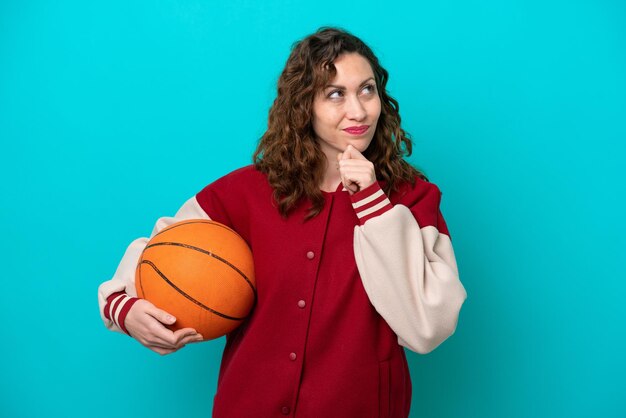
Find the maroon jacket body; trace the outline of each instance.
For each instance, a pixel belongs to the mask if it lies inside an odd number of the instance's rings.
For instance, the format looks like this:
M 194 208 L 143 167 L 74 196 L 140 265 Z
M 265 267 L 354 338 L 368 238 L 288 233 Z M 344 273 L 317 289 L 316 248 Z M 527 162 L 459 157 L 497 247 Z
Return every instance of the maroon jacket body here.
M 304 215 L 309 206 L 305 202 L 287 218 L 282 218 L 272 200 L 272 191 L 264 175 L 249 166 L 221 178 L 198 193 L 196 198 L 209 217 L 234 229 L 248 242 L 254 255 L 258 297 L 257 304 L 249 318 L 236 330 L 227 336 L 213 408 L 214 418 L 295 416 L 299 418 L 340 418 L 408 417 L 411 400 L 411 381 L 403 347 L 398 344 L 398 338 L 370 303 L 360 278 L 355 261 L 353 242 L 354 229 L 359 223 L 347 191 L 324 193 L 325 203 L 322 213 L 305 222 Z
M 428 353 L 455 332 L 461 306 L 468 295 L 460 281 L 450 237 L 439 207 L 441 193 L 436 185 L 420 179 L 413 185 L 405 183 L 387 197 L 376 183 L 352 195 L 343 190 L 323 194 L 325 201 L 322 212 L 305 222 L 310 203 L 305 200 L 286 218 L 279 214 L 266 176 L 250 166 L 235 171 L 215 181 L 186 202 L 173 218 L 164 216 L 157 221 L 152 236 L 169 225 L 187 219 L 212 219 L 235 230 L 247 241 L 253 252 L 257 290 L 257 302 L 250 315 L 235 331 L 227 335 L 213 407 L 214 418 L 261 418 L 290 416 L 300 418 L 405 418 L 409 416 L 412 388 L 404 348 L 420 353 Z M 141 254 L 150 239 L 141 237 L 130 244 L 113 278 L 99 285 L 99 304 L 104 325 L 113 331 L 126 332 L 125 318 L 136 299 L 134 272 Z

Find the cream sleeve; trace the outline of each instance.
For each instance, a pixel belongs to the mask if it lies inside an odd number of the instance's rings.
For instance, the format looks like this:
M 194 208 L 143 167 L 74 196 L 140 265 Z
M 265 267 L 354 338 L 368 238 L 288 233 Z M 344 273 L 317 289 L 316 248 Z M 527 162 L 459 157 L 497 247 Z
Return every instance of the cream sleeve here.
M 367 197 L 353 200 L 353 205 L 361 222 L 354 230 L 354 250 L 357 266 L 365 289 L 372 304 L 397 335 L 399 344 L 423 355 L 433 350 L 455 332 L 461 307 L 467 296 L 460 280 L 454 253 L 449 235 L 439 232 L 437 227 L 430 225 L 421 227 L 410 209 L 400 204 L 393 206 L 379 188 Z M 438 211 L 438 205 L 429 209 Z

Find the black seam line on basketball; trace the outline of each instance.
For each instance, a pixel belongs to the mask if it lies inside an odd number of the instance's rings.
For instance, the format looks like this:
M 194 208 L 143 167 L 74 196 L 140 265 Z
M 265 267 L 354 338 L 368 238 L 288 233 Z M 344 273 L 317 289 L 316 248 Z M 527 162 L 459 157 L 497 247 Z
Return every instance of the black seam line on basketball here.
M 174 224 L 166 229 L 168 230 L 163 230 L 157 233 L 155 237 L 161 234 L 180 227 L 191 224 L 206 224 L 222 228 L 234 233 L 240 237 L 240 235 L 236 232 L 230 228 L 218 222 L 208 219 L 201 219 L 194 221 L 181 221 L 180 220 L 181 224 Z
M 184 220 L 180 221 L 180 224 L 174 224 L 168 227 L 167 226 L 167 230 L 162 230 L 155 235 L 156 236 L 174 229 L 185 226 L 191 224 L 206 224 L 212 226 L 216 226 L 234 232 L 234 231 L 226 226 L 214 221 L 207 219 L 200 219 L 193 221 L 186 221 Z
M 244 320 L 246 317 L 241 318 L 235 317 L 230 316 L 219 312 L 213 309 L 208 307 L 195 299 L 186 293 L 169 280 L 151 261 L 147 260 L 143 260 L 140 264 L 147 264 L 152 267 L 161 278 L 182 295 L 188 299 L 195 304 L 208 311 L 226 319 L 238 321 Z
M 254 286 L 246 275 L 239 269 L 234 265 L 225 259 L 213 253 L 198 247 L 193 246 L 186 244 L 174 242 L 161 242 L 148 245 L 145 249 L 147 249 L 156 246 L 169 245 L 182 247 L 203 253 L 212 257 L 222 262 L 230 267 L 242 276 L 247 283 L 250 287 L 253 293 L 255 302 L 257 297 L 256 290 Z

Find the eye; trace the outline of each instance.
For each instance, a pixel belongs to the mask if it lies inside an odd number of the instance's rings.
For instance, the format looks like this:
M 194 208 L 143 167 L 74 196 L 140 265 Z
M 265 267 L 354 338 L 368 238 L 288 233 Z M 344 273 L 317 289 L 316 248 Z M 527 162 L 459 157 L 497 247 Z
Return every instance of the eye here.
M 367 94 L 372 94 L 376 92 L 376 88 L 374 84 L 368 84 L 363 87 L 362 91 Z
M 335 99 L 340 98 L 343 96 L 343 92 L 340 90 L 333 90 L 326 96 L 330 99 Z

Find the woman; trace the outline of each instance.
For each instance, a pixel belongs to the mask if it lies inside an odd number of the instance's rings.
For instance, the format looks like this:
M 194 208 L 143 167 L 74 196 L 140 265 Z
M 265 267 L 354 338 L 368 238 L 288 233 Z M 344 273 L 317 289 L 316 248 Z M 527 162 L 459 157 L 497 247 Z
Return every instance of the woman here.
M 403 346 L 419 353 L 428 353 L 454 332 L 466 293 L 459 279 L 449 233 L 439 208 L 441 191 L 401 157 L 411 152 L 411 142 L 400 126 L 397 102 L 386 93 L 387 73 L 363 41 L 342 30 L 324 28 L 295 44 L 279 80 L 277 97 L 270 111 L 268 127 L 254 155 L 254 163 L 218 179 L 186 202 L 173 218 L 159 218 L 152 235 L 174 222 L 193 218 L 212 219 L 235 229 L 250 245 L 254 254 L 258 297 L 254 312 L 240 327 L 227 336 L 213 409 L 215 417 L 261 417 L 296 414 L 300 417 L 408 417 L 411 399 L 411 383 Z M 126 332 L 152 350 L 165 355 L 202 338 L 192 328 L 171 332 L 163 325 L 173 323 L 175 318 L 144 300 L 134 298 L 134 269 L 147 237 L 132 242 L 113 278 L 99 287 L 100 312 L 108 329 Z

